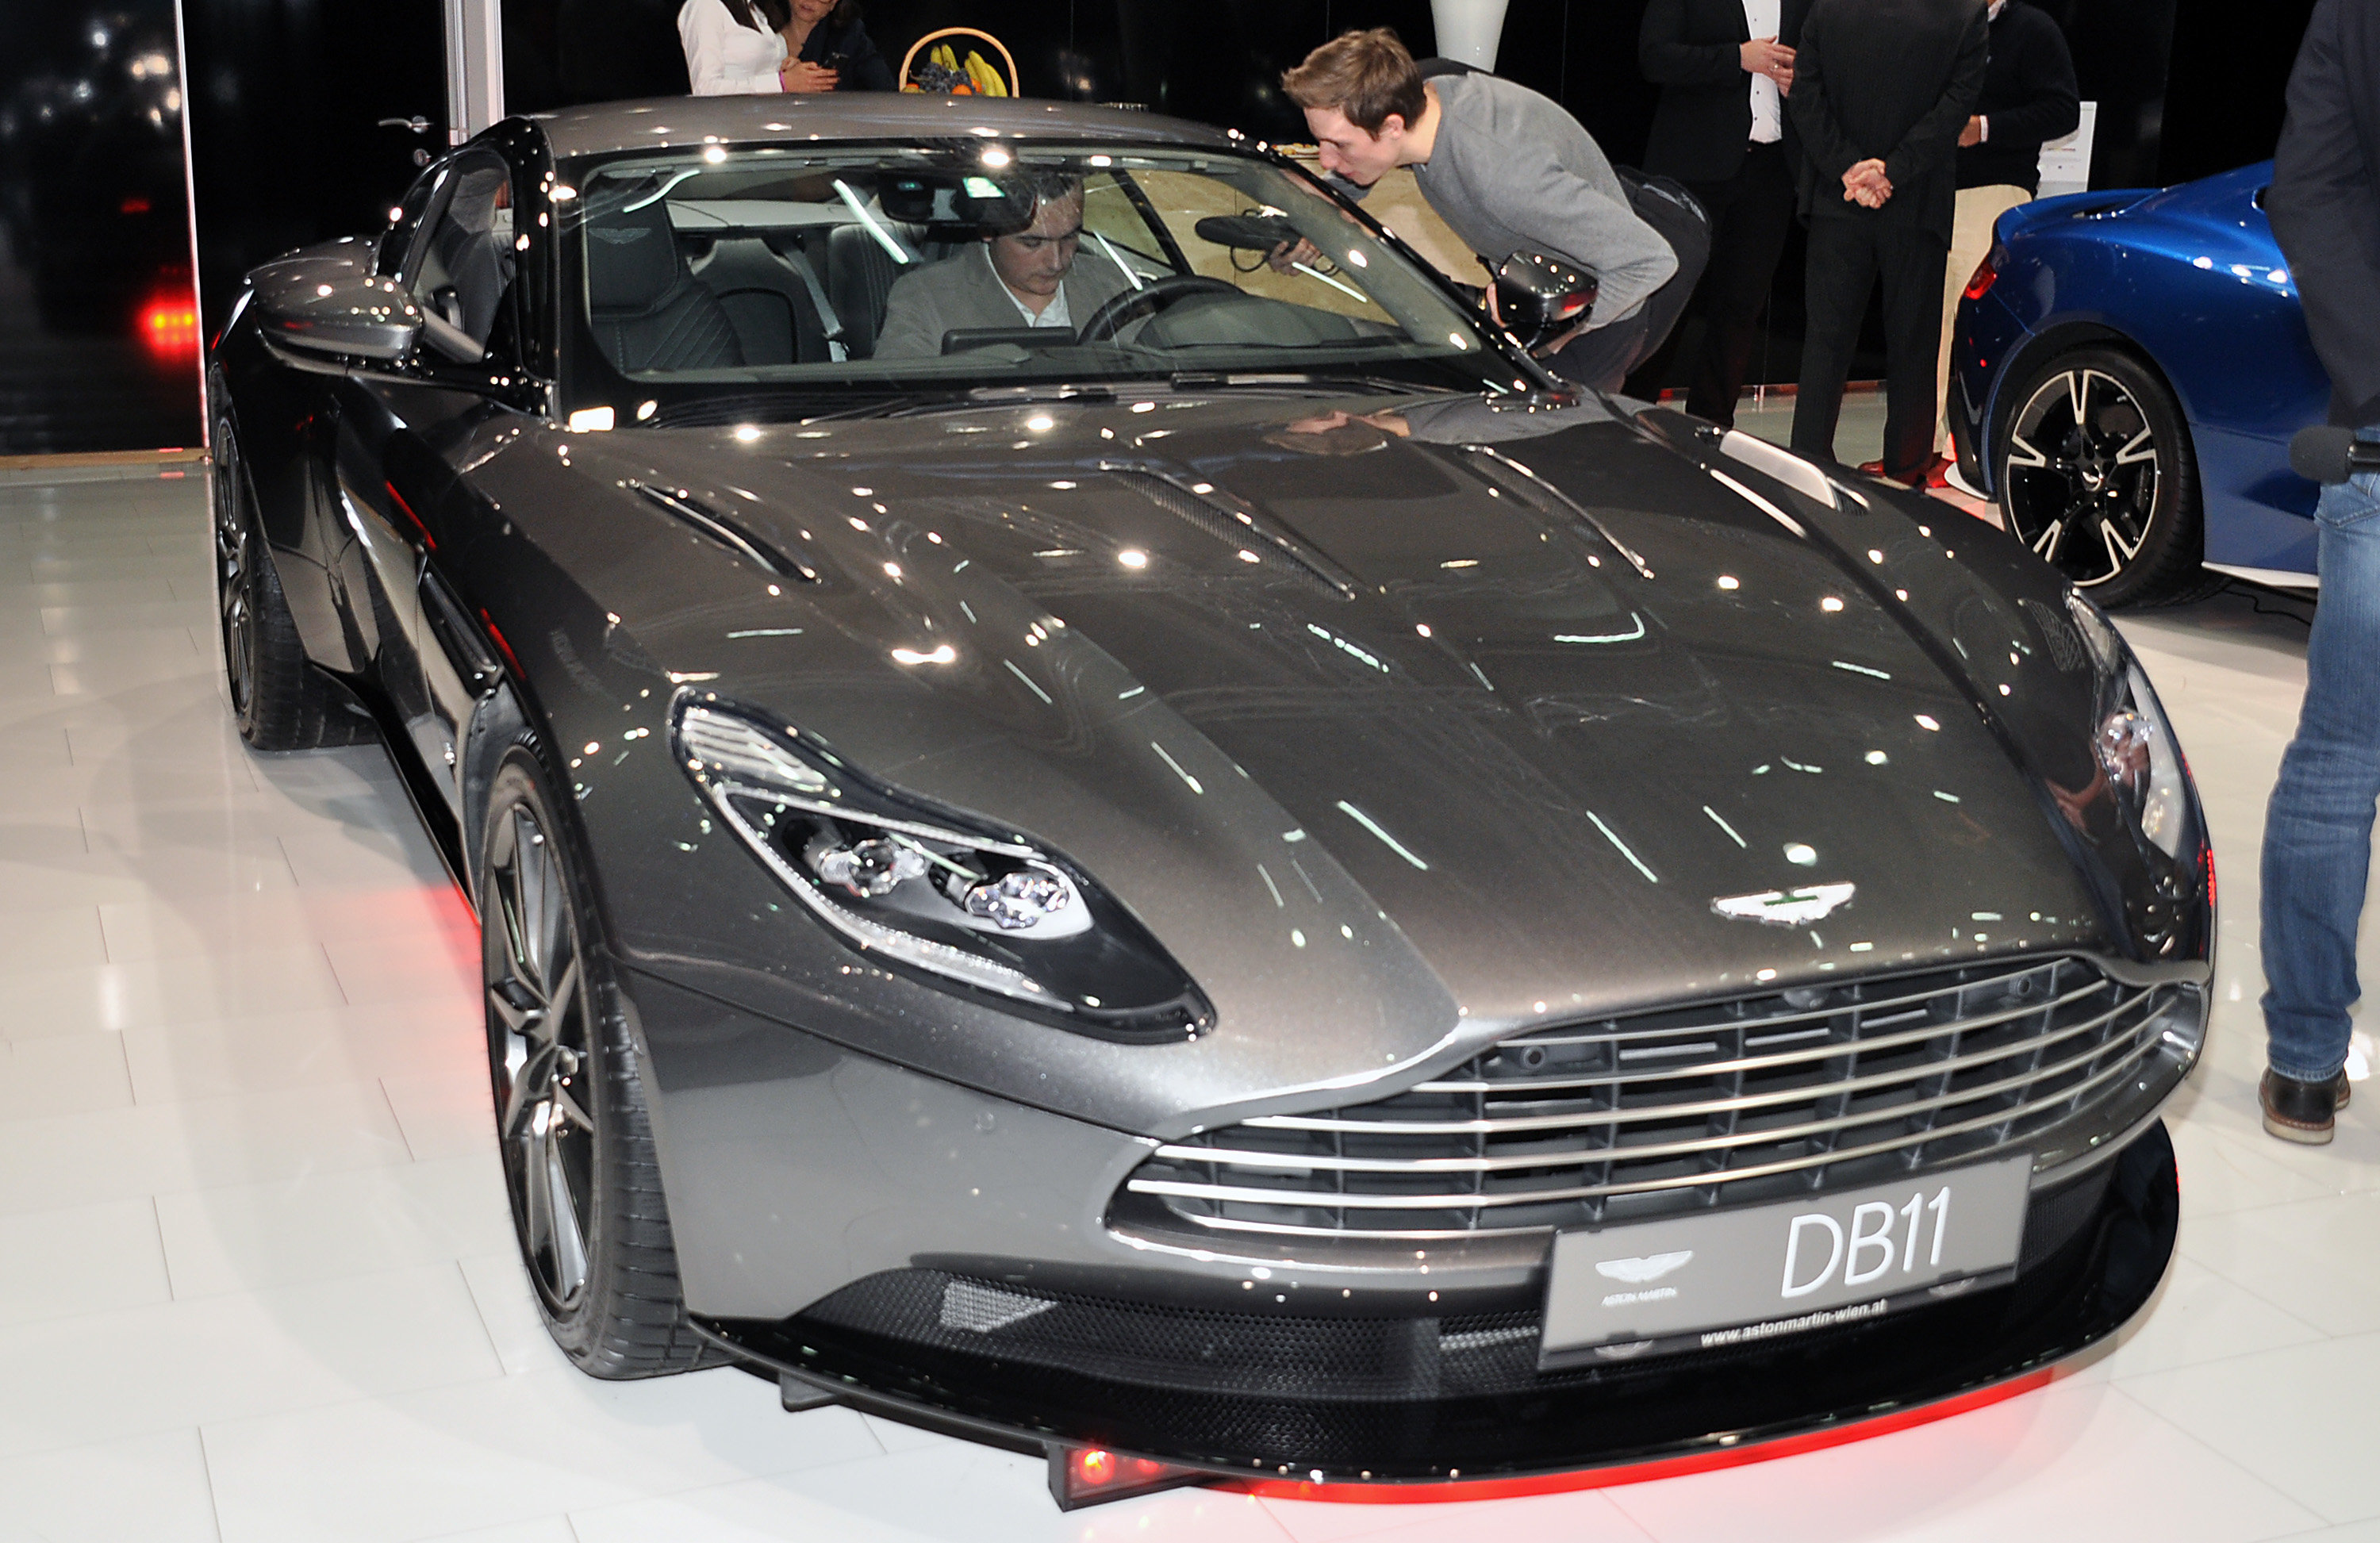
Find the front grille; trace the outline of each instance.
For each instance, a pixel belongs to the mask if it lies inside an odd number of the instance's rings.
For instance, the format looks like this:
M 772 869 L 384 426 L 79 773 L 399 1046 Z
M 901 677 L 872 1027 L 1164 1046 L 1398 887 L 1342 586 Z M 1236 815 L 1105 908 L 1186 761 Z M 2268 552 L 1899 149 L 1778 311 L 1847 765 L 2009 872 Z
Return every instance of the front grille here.
M 2002 962 L 1791 990 L 1517 1035 L 1438 1078 L 1373 1102 L 1307 1113 L 1261 1117 L 1164 1146 L 1128 1178 L 1117 1218 L 1127 1224 L 1154 1206 L 1199 1232 L 1424 1241 L 1505 1235 L 1618 1221 L 1872 1183 L 2033 1140 L 2119 1092 L 2157 1050 L 2164 1013 L 2188 988 L 2127 988 L 2084 959 Z

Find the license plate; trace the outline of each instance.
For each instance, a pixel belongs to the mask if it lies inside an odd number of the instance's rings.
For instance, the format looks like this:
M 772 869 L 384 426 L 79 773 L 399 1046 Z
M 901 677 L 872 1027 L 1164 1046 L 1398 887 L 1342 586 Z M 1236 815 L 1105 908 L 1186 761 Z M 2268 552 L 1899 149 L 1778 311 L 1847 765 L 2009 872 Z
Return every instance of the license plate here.
M 1883 1316 L 1892 1310 L 1999 1283 L 2012 1276 L 2022 1242 L 2033 1159 L 2025 1154 L 1918 1178 L 1746 1208 L 1557 1233 L 1553 1247 L 1540 1355 L 1541 1370 L 1684 1350 L 1730 1347 Z

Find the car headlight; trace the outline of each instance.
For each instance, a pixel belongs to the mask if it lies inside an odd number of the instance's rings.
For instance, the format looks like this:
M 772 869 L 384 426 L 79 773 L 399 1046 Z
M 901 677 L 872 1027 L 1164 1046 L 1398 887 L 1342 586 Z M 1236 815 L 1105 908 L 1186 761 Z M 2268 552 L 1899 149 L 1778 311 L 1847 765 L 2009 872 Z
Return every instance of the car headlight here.
M 2146 676 L 2113 626 L 2095 604 L 2078 594 L 2070 596 L 2070 610 L 2101 673 L 2103 708 L 2092 747 L 2143 838 L 2170 857 L 2180 858 L 2188 832 L 2190 806 L 2182 759 L 2174 735 Z
M 934 984 L 992 994 L 1036 1015 L 1103 1037 L 1154 1041 L 1195 1036 L 1211 1025 L 1211 1011 L 1196 986 L 1133 916 L 1062 857 L 1017 834 L 977 826 L 975 820 L 894 793 L 856 771 L 812 737 L 710 700 L 682 701 L 672 725 L 675 756 L 725 821 L 802 904 L 845 942 L 882 961 L 932 977 Z

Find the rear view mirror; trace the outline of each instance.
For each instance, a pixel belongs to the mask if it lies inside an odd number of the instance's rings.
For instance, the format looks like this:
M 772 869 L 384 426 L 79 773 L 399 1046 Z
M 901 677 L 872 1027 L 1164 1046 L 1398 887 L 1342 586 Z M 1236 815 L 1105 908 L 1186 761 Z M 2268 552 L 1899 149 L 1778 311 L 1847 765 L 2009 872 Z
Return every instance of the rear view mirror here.
M 1502 326 L 1532 350 L 1590 318 L 1600 286 L 1596 273 L 1556 258 L 1524 249 L 1491 268 L 1496 314 Z
M 400 358 L 413 348 L 423 329 L 425 316 L 405 290 L 393 280 L 358 273 L 347 263 L 285 262 L 258 274 L 255 299 L 266 335 L 275 342 L 312 353 L 383 359 Z

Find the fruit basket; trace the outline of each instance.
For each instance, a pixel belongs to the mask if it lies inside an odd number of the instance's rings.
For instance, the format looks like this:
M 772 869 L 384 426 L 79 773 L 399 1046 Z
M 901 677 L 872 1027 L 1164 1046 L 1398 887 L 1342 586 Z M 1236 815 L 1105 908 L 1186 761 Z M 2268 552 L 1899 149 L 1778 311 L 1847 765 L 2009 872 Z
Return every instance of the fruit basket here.
M 905 54 L 898 75 L 902 91 L 958 95 L 1011 96 L 1021 94 L 1020 81 L 1014 59 L 1008 49 L 989 32 L 964 27 L 941 29 L 918 39 Z M 997 66 L 986 57 L 986 51 L 998 55 Z

